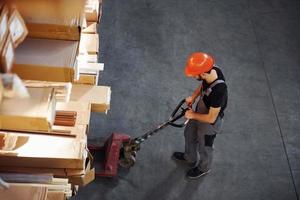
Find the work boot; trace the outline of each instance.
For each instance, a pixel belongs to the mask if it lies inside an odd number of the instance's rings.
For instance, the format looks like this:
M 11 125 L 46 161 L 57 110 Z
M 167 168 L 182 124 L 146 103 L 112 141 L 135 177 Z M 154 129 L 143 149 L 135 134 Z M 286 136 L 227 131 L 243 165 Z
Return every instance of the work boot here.
M 189 170 L 188 171 L 186 175 L 187 177 L 191 179 L 195 179 L 200 178 L 200 177 L 205 175 L 209 173 L 210 171 L 210 169 L 205 171 L 201 170 L 197 167 L 195 167 Z
M 173 159 L 177 161 L 181 161 L 187 163 L 190 167 L 194 167 L 196 164 L 196 162 L 189 162 L 185 159 L 184 154 L 183 152 L 174 152 L 172 156 L 172 160 Z

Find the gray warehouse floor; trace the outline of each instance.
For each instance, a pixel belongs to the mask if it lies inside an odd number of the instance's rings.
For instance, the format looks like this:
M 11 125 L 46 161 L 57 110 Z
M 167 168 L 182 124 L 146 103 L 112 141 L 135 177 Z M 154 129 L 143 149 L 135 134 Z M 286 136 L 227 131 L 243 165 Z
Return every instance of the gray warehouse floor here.
M 140 0 L 105 0 L 101 24 L 100 61 L 105 63 L 105 70 L 100 77 L 100 85 L 110 85 L 112 89 L 111 109 L 107 115 L 93 114 L 89 138 L 90 142 L 100 141 L 114 131 L 126 133 L 133 137 L 138 136 L 167 119 L 179 101 L 192 93 L 198 82 L 185 77 L 183 72 L 187 56 L 194 51 L 204 51 L 214 55 L 217 63 L 224 71 L 229 90 L 229 104 L 227 108 L 223 133 L 217 136 L 215 143 L 215 153 L 212 172 L 201 179 L 192 181 L 185 178 L 186 166 L 174 162 L 170 157 L 173 151 L 184 149 L 183 129 L 169 127 L 163 130 L 143 144 L 141 149 L 138 153 L 136 165 L 129 170 L 122 169 L 116 179 L 98 178 L 92 183 L 82 189 L 73 199 L 134 200 L 154 199 L 163 200 L 246 200 L 299 200 L 300 188 L 300 31 L 300 0 Z

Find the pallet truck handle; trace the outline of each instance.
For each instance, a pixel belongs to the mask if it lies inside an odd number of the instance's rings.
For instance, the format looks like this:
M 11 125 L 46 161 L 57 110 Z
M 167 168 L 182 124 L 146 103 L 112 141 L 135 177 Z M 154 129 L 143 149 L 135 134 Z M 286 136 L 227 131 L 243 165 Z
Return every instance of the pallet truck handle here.
M 186 111 L 190 109 L 189 108 L 185 108 L 181 106 L 185 103 L 185 99 L 182 100 L 180 102 L 175 109 L 171 115 L 169 125 L 173 126 L 174 127 L 182 128 L 183 127 L 187 124 L 188 120 L 187 119 L 184 123 L 180 124 L 173 123 L 184 116 Z M 177 114 L 180 109 L 181 109 L 181 112 L 178 116 Z

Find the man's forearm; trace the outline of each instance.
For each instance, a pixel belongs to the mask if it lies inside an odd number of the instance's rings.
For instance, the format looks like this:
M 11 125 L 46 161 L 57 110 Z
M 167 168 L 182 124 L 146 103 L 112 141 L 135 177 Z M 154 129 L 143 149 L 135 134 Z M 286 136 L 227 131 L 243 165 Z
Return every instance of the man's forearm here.
M 204 114 L 194 113 L 193 119 L 201 122 L 208 123 L 215 123 L 213 122 L 217 119 L 216 118 L 208 114 Z

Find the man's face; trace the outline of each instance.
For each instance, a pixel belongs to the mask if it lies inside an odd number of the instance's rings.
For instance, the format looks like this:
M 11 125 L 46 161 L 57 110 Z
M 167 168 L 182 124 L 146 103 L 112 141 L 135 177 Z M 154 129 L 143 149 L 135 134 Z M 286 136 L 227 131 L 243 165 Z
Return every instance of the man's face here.
M 202 75 L 197 75 L 197 78 L 195 78 L 199 81 L 202 81 L 203 80 L 201 76 Z
M 203 74 L 199 75 L 191 75 L 190 77 L 194 78 L 199 81 L 202 81 L 203 79 L 203 75 L 202 77 Z
M 205 78 L 203 78 L 203 74 L 199 74 L 201 75 L 196 75 L 193 77 L 199 81 L 201 81 Z

